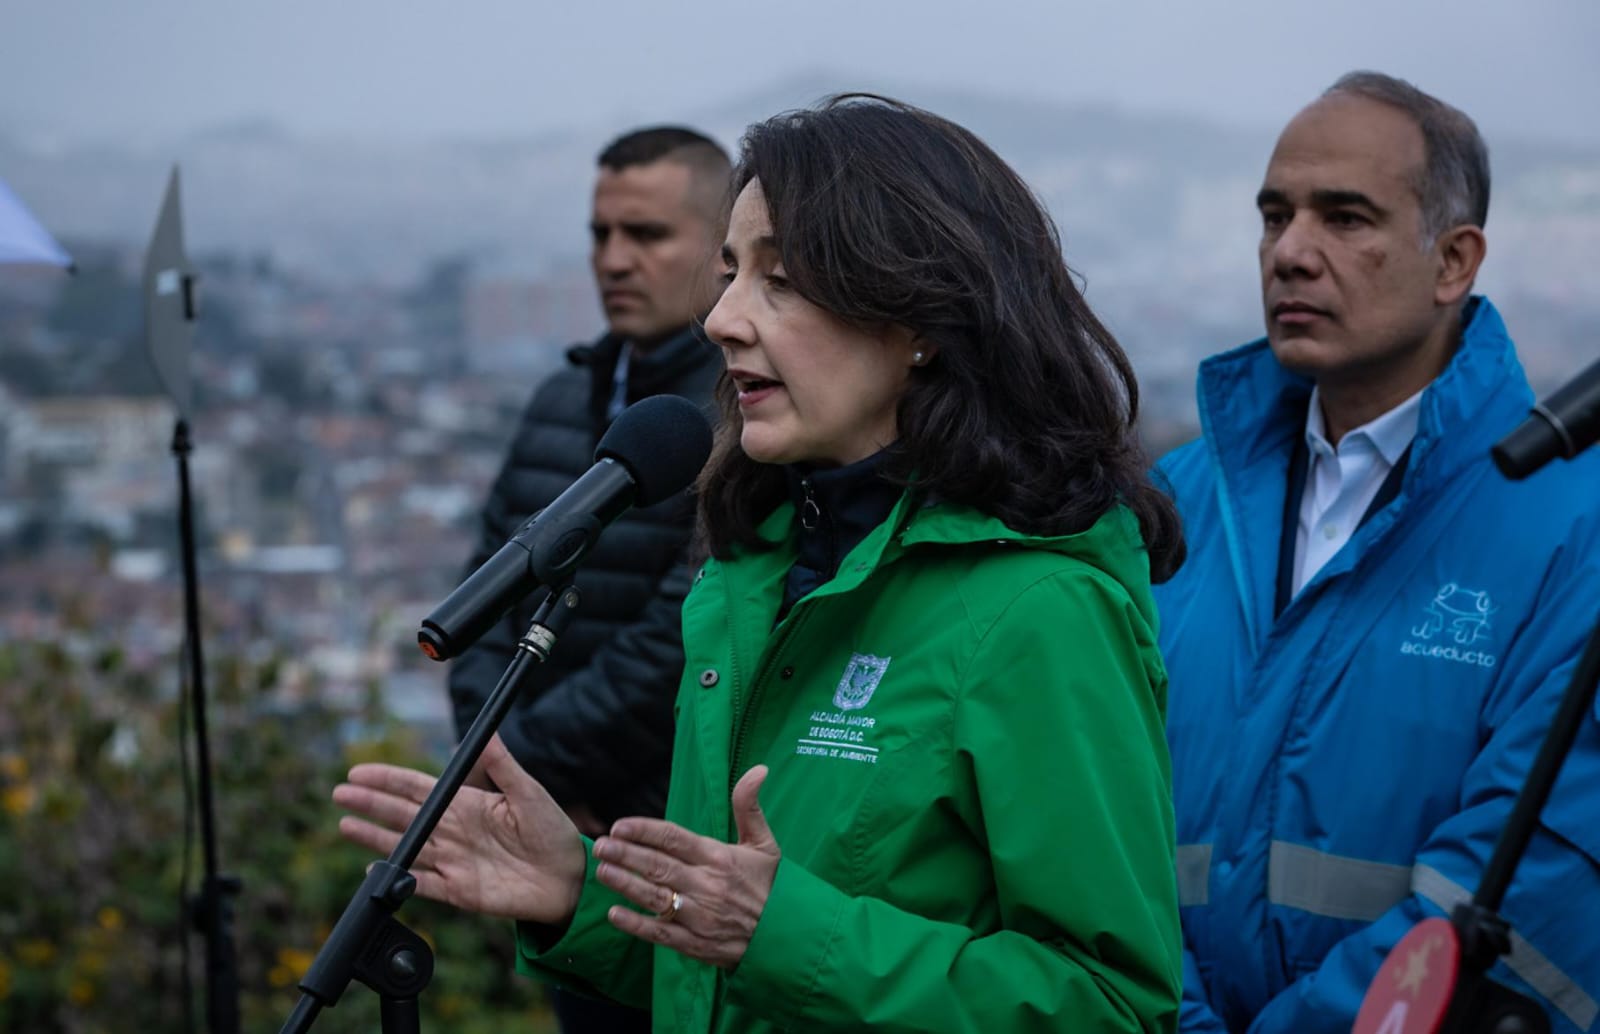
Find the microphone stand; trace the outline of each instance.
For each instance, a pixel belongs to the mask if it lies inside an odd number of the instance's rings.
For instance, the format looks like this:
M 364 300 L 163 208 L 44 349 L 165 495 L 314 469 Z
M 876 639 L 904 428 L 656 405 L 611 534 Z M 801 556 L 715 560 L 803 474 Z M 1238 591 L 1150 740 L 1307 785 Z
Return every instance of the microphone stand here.
M 1490 980 L 1486 973 L 1498 959 L 1511 951 L 1510 925 L 1498 912 L 1517 866 L 1537 829 L 1540 813 L 1550 797 L 1561 768 L 1593 706 L 1600 681 L 1600 625 L 1596 623 L 1558 709 L 1472 899 L 1457 906 L 1450 917 L 1462 947 L 1457 989 L 1441 1030 L 1453 1034 L 1539 1034 L 1550 1031 L 1548 1016 L 1535 1001 Z
M 1511 953 L 1511 928 L 1499 910 L 1517 867 L 1537 829 L 1541 812 L 1550 798 L 1561 769 L 1595 701 L 1600 678 L 1600 624 L 1592 630 L 1557 711 L 1471 900 L 1455 906 L 1450 919 L 1461 949 L 1456 988 L 1440 1029 L 1448 1034 L 1549 1034 L 1549 1017 L 1536 1001 L 1491 980 L 1486 974 L 1498 959 Z M 1538 423 L 1532 416 L 1523 425 L 1501 439 L 1490 452 L 1494 462 L 1506 477 L 1520 481 L 1561 452 L 1542 456 L 1526 451 L 1526 425 Z M 1563 423 L 1541 404 L 1533 411 L 1557 431 L 1565 445 L 1568 459 L 1586 447 L 1575 445 Z M 1571 389 L 1558 391 L 1552 402 Z
M 379 993 L 383 1034 L 420 1034 L 419 996 L 433 975 L 433 953 L 424 940 L 392 915 L 414 893 L 416 882 L 408 870 L 515 700 L 534 663 L 545 661 L 579 605 L 579 594 L 569 583 L 551 590 L 539 607 L 513 659 L 389 858 L 373 864 L 299 986 L 303 995 L 279 1034 L 301 1034 L 310 1028 L 321 1008 L 334 1006 L 353 977 Z

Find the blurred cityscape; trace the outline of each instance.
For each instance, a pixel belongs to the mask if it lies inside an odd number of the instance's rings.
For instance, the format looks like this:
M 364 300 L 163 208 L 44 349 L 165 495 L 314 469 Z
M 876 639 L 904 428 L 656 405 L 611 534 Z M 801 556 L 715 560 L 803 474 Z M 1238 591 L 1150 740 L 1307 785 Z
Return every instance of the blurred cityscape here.
M 139 268 L 170 162 L 183 163 L 190 249 L 201 274 L 193 432 L 206 648 L 286 654 L 280 693 L 339 705 L 377 687 L 395 715 L 444 727 L 443 672 L 415 649 L 416 623 L 456 583 L 505 440 L 532 384 L 602 325 L 583 253 L 593 157 L 609 132 L 523 140 L 396 144 L 303 138 L 253 123 L 141 149 L 0 136 L 0 173 L 75 255 L 78 273 L 0 266 L 0 640 L 49 638 L 83 620 L 136 661 L 170 657 L 182 634 L 171 411 L 144 356 Z M 1068 261 L 1083 277 L 1089 299 L 1129 350 L 1144 387 L 1144 435 L 1158 454 L 1194 433 L 1193 370 L 1201 358 L 1259 335 L 1252 200 L 1273 135 L 1106 108 L 925 96 L 911 98 L 972 127 L 1018 167 L 1058 217 Z M 1483 286 L 1505 313 L 1537 388 L 1548 389 L 1595 355 L 1600 328 L 1600 154 L 1528 141 L 1491 141 L 1497 179 Z M 744 123 L 778 109 L 757 98 L 684 117 L 732 143 Z

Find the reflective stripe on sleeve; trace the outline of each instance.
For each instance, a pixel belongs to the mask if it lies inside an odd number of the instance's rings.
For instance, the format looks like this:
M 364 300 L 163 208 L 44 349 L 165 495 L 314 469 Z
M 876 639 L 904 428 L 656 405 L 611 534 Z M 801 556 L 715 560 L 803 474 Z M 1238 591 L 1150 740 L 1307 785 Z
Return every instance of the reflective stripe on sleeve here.
M 1594 998 L 1517 932 L 1511 932 L 1511 953 L 1505 960 L 1507 967 L 1562 1013 L 1581 1030 L 1588 1030 L 1600 1013 L 1600 1007 Z M 1457 904 L 1470 900 L 1471 893 L 1432 867 L 1424 864 L 1415 867 L 1411 890 L 1440 908 L 1448 917 Z
M 1176 866 L 1179 907 L 1207 905 L 1209 898 L 1209 874 L 1212 852 L 1212 844 L 1178 845 L 1176 852 Z
M 1270 903 L 1285 906 L 1336 919 L 1374 921 L 1406 896 L 1412 887 L 1411 867 L 1334 855 L 1296 844 L 1275 840 L 1270 846 L 1268 873 L 1268 899 Z

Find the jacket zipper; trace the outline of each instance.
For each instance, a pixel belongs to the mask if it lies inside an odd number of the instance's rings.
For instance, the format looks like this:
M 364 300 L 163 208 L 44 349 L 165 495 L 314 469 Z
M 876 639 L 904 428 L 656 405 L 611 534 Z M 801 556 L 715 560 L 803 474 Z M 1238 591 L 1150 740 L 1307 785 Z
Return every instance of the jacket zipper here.
M 813 484 L 809 478 L 802 478 L 800 483 L 804 496 L 800 511 L 800 520 L 803 528 L 807 530 L 815 530 L 822 516 L 819 504 L 815 501 Z
M 749 694 L 741 711 L 730 753 L 729 792 L 741 773 L 744 749 L 760 698 L 760 691 L 764 688 L 771 670 L 787 642 L 804 622 L 812 609 L 803 600 L 796 602 L 786 620 L 787 626 L 765 653 L 765 658 L 749 687 Z M 825 573 L 824 584 L 832 581 L 837 575 L 839 560 L 834 525 L 816 502 L 813 483 L 809 477 L 803 477 L 800 483 L 804 497 L 800 510 L 800 522 L 806 531 L 816 531 L 825 521 L 828 538 L 829 570 Z M 732 615 L 730 606 L 729 622 L 731 638 Z M 730 824 L 729 835 L 733 835 L 736 828 Z
M 780 636 L 751 683 L 749 697 L 739 714 L 739 719 L 730 753 L 731 762 L 727 789 L 730 795 L 740 769 L 740 761 L 758 700 L 758 689 L 762 686 L 775 658 L 781 653 L 784 644 L 803 620 L 806 615 L 791 613 L 792 623 Z M 724 1005 L 722 991 L 727 979 L 727 972 L 719 968 L 715 970 L 714 991 L 709 1017 L 708 1029 L 716 1030 Z M 737 824 L 730 805 L 726 838 L 729 843 L 737 843 Z M 730 650 L 730 666 L 737 687 L 738 666 L 734 651 Z M 728 627 L 730 644 L 736 641 L 733 637 L 733 608 L 728 606 Z
M 766 683 L 767 677 L 787 642 L 806 619 L 812 608 L 796 603 L 798 612 L 791 612 L 788 626 L 772 645 L 749 688 L 749 694 L 740 713 L 730 754 L 729 792 L 740 775 L 745 746 L 760 698 L 760 692 Z M 730 811 L 729 820 L 730 824 L 729 835 L 732 836 L 737 828 Z

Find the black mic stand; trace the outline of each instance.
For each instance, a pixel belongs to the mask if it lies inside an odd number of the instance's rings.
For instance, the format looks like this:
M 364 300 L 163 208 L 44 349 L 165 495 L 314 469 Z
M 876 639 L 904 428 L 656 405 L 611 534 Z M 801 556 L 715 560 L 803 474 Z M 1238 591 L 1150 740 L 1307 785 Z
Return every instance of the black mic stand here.
M 528 632 L 517 644 L 517 653 L 388 859 L 373 864 L 299 986 L 303 995 L 279 1034 L 304 1034 L 322 1008 L 334 1006 L 353 977 L 379 993 L 383 1034 L 420 1034 L 419 996 L 433 975 L 433 954 L 426 942 L 392 915 L 415 891 L 415 879 L 408 870 L 513 704 L 533 664 L 545 661 L 579 605 L 579 593 L 569 584 L 552 590 L 538 608 Z
M 1498 913 L 1517 867 L 1537 829 L 1542 810 L 1550 798 L 1561 769 L 1593 705 L 1600 680 L 1600 625 L 1598 621 L 1588 640 L 1554 718 L 1490 858 L 1473 899 L 1456 906 L 1451 917 L 1461 951 L 1455 994 L 1440 1030 L 1446 1034 L 1549 1034 L 1549 1017 L 1536 1001 L 1491 980 L 1486 974 L 1498 959 L 1511 951 L 1511 925 Z M 1496 464 L 1507 477 L 1520 480 L 1559 454 L 1574 457 L 1583 446 L 1575 446 L 1565 428 L 1541 405 L 1534 411 L 1553 423 L 1568 449 L 1543 455 L 1528 450 L 1527 422 L 1502 439 L 1490 452 Z
M 1549 1018 L 1537 1002 L 1489 979 L 1486 971 L 1511 950 L 1510 925 L 1498 912 L 1517 866 L 1537 828 L 1541 811 L 1550 797 L 1561 768 L 1593 706 L 1600 677 L 1600 625 L 1596 624 L 1511 814 L 1500 835 L 1475 895 L 1452 910 L 1451 920 L 1460 941 L 1461 957 L 1456 991 L 1441 1030 L 1453 1034 L 1544 1034 L 1550 1030 Z

